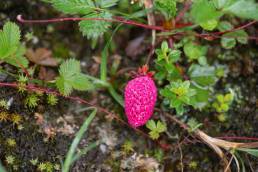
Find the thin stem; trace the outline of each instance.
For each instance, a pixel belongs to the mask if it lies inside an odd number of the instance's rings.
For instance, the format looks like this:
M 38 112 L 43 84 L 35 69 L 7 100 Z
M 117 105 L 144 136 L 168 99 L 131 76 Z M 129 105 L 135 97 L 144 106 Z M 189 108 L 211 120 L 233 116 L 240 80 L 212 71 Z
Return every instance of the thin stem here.
M 139 23 L 135 21 L 131 20 L 127 20 L 121 17 L 114 17 L 113 19 L 97 18 L 82 18 L 76 17 L 58 18 L 47 19 L 39 20 L 27 20 L 22 18 L 22 15 L 18 15 L 17 18 L 18 21 L 22 23 L 53 23 L 69 21 L 82 21 L 86 20 L 103 21 L 110 22 L 121 23 L 129 25 L 132 25 L 140 27 L 147 29 L 156 30 L 164 31 L 165 30 L 163 27 L 159 26 L 152 26 L 141 23 Z

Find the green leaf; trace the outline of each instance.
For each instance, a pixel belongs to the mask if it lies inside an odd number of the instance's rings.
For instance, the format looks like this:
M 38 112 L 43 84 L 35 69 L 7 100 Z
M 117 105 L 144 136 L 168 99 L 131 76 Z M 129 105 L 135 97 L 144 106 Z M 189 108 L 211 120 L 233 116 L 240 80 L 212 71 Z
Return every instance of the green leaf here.
M 165 124 L 164 124 L 160 121 L 157 122 L 157 125 L 154 120 L 149 120 L 146 125 L 147 128 L 151 130 L 149 133 L 150 137 L 155 140 L 156 139 L 158 139 L 160 135 L 160 133 L 165 132 L 167 129 Z
M 63 95 L 68 96 L 70 94 L 71 94 L 73 88 L 71 84 L 64 79 L 64 77 L 58 77 L 56 80 L 56 85 L 58 89 Z
M 190 66 L 188 73 L 190 77 L 193 81 L 201 86 L 206 86 L 213 85 L 216 81 L 215 67 L 209 66 L 202 66 L 195 64 L 194 64 Z
M 229 13 L 242 18 L 248 19 L 252 19 L 257 20 L 258 18 L 258 4 L 253 0 L 231 0 L 231 4 L 224 8 L 223 7 L 223 12 Z
M 59 72 L 61 76 L 65 76 L 67 78 L 65 79 L 70 78 L 71 78 L 75 76 L 77 74 L 81 72 L 80 66 L 80 62 L 78 60 L 72 59 L 70 59 L 61 64 L 60 69 L 59 67 Z
M 223 14 L 219 11 L 217 11 L 214 5 L 214 3 L 209 0 L 194 0 L 193 3 L 192 8 L 190 13 L 193 18 L 195 23 L 199 24 L 207 22 L 210 20 L 216 20 Z
M 52 4 L 53 7 L 62 12 L 68 14 L 88 14 L 92 12 L 96 8 L 94 2 L 95 1 L 89 0 L 50 0 L 52 1 L 47 1 Z
M 79 24 L 80 29 L 84 36 L 87 36 L 88 39 L 92 38 L 96 38 L 102 35 L 103 35 L 104 31 L 105 33 L 111 25 L 111 23 L 107 21 L 95 20 L 83 20 L 85 21 L 80 21 Z M 88 18 L 95 18 L 112 19 L 112 14 L 108 12 L 104 11 L 100 11 L 99 13 L 92 13 L 85 16 L 83 17 Z
M 194 106 L 195 108 L 202 109 L 208 104 L 209 97 L 210 95 L 210 91 L 207 89 L 203 89 L 194 85 L 191 85 L 191 88 L 195 90 L 196 94 L 190 99 L 190 104 Z
M 3 30 L 0 30 L 0 59 L 3 59 L 11 55 L 14 55 L 16 51 L 17 50 L 20 43 L 19 41 L 20 39 L 20 32 L 19 28 L 16 24 L 11 22 L 8 22 L 4 25 Z
M 119 0 L 99 0 L 97 1 L 96 1 L 99 7 L 104 8 L 108 8 L 116 5 Z
M 232 37 L 230 33 L 228 34 L 224 34 L 221 39 L 221 44 L 223 48 L 227 49 L 231 49 L 235 47 L 236 43 L 236 42 L 235 38 Z
M 56 85 L 60 92 L 65 95 L 67 96 L 68 95 L 72 92 L 72 89 L 74 89 L 82 91 L 88 90 L 93 88 L 93 85 L 89 81 L 86 75 L 82 74 L 81 71 L 80 66 L 80 62 L 74 59 L 70 59 L 61 64 L 59 71 L 60 75 L 56 80 Z
M 237 150 L 245 152 L 256 157 L 258 157 L 258 149 L 252 149 L 242 148 L 238 148 Z
M 146 125 L 147 128 L 151 130 L 155 130 L 156 129 L 156 125 L 154 120 L 149 120 Z
M 6 62 L 14 66 L 21 68 L 27 68 L 29 63 L 29 61 L 24 56 L 26 49 L 23 45 L 20 45 L 13 56 L 11 56 L 5 59 L 5 63 Z
M 154 131 L 150 131 L 149 133 L 150 137 L 154 140 L 158 139 L 160 135 L 159 134 L 158 132 Z
M 242 44 L 247 44 L 248 42 L 248 34 L 243 30 L 238 30 L 234 32 L 232 32 L 236 37 L 237 41 Z
M 233 25 L 227 21 L 221 21 L 220 23 L 219 21 L 218 27 L 219 31 L 224 32 L 224 31 L 228 31 L 232 29 L 233 29 Z
M 175 17 L 177 11 L 176 4 L 177 3 L 176 0 L 155 0 L 154 3 L 154 5 L 155 9 L 156 9 L 163 14 L 166 19 L 166 20 L 170 20 L 171 18 Z
M 72 143 L 66 156 L 63 167 L 62 168 L 62 172 L 68 172 L 70 171 L 70 167 L 74 161 L 78 159 L 82 154 L 78 153 L 76 155 L 76 151 L 78 148 L 78 146 L 83 137 L 88 129 L 89 126 L 96 115 L 97 111 L 98 110 L 94 109 L 85 120 L 83 124 L 80 128 L 78 132 L 76 134 L 75 138 L 74 138 Z M 99 144 L 97 143 L 94 145 L 92 145 L 88 147 L 87 151 L 83 151 L 81 152 L 86 152 L 90 150 L 89 148 L 91 148 L 91 149 L 97 146 Z
M 213 2 L 216 8 L 218 9 L 222 9 L 222 8 L 227 6 L 230 5 L 231 1 L 232 0 L 213 0 Z
M 171 50 L 168 55 L 169 59 L 169 61 L 173 63 L 177 62 L 180 58 L 181 52 L 180 50 Z
M 214 30 L 218 24 L 218 21 L 216 19 L 213 19 L 200 23 L 200 26 L 204 29 L 210 31 Z
M 160 121 L 158 121 L 157 124 L 157 131 L 160 133 L 165 132 L 167 129 L 166 125 Z
M 82 91 L 93 89 L 93 85 L 91 84 L 86 76 L 86 75 L 79 73 L 81 74 L 76 75 L 74 78 L 72 83 L 71 84 L 74 89 Z
M 194 44 L 193 42 L 189 42 L 185 44 L 183 49 L 185 54 L 189 59 L 190 60 L 195 60 L 202 56 L 206 53 L 206 47 Z

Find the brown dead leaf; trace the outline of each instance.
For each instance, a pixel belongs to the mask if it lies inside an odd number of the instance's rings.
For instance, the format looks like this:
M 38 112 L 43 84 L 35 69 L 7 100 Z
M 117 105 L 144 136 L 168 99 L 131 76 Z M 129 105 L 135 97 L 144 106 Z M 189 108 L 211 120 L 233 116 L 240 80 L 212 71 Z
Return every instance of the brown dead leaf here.
M 140 55 L 146 50 L 146 46 L 144 44 L 145 35 L 144 34 L 132 40 L 130 40 L 127 46 L 125 52 L 126 50 L 126 55 L 134 59 L 135 59 L 136 56 Z
M 43 66 L 41 66 L 39 72 L 38 76 L 39 74 L 39 79 L 46 81 L 50 81 L 55 79 L 56 75 L 56 73 L 53 69 L 47 68 Z
M 136 171 L 158 171 L 159 165 L 159 163 L 153 158 L 141 156 L 138 156 L 136 159 L 135 163 L 135 167 L 139 170 Z
M 44 66 L 49 66 L 54 67 L 58 65 L 58 63 L 52 56 L 52 52 L 49 50 L 45 48 L 39 48 L 35 50 L 31 49 L 28 49 L 26 52 L 26 56 L 29 60 L 30 61 L 36 64 Z

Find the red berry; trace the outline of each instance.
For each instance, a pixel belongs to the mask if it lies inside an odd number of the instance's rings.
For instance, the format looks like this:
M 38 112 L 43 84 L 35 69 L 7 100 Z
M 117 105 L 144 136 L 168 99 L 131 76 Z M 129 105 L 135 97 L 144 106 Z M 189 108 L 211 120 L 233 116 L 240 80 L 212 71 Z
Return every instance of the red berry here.
M 144 125 L 149 119 L 152 116 L 154 109 L 157 97 L 157 89 L 153 80 L 149 75 L 145 75 L 143 76 L 139 76 L 129 81 L 125 88 L 125 112 L 128 119 L 129 124 L 134 127 L 136 127 Z

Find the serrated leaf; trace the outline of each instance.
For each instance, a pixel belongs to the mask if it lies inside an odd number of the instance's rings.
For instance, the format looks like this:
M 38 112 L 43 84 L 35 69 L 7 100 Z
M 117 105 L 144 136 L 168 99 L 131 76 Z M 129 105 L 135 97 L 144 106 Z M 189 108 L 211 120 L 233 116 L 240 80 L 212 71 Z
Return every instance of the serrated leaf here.
M 176 4 L 176 0 L 155 0 L 154 3 L 154 7 L 159 11 L 165 16 L 166 20 L 168 20 L 175 16 L 177 11 Z
M 68 14 L 88 14 L 96 9 L 94 2 L 95 1 L 89 0 L 54 0 L 50 1 L 47 1 L 51 3 L 53 7 L 62 12 Z
M 4 25 L 3 30 L 0 31 L 0 59 L 3 59 L 9 56 L 14 54 L 16 51 L 20 43 L 19 44 L 20 36 L 20 30 L 18 26 L 14 23 L 10 22 L 8 22 Z
M 56 80 L 56 85 L 58 89 L 61 93 L 65 95 L 69 95 L 72 91 L 72 89 L 74 89 L 82 91 L 88 90 L 93 88 L 92 84 L 89 81 L 86 76 L 87 75 L 82 74 L 80 68 L 80 62 L 74 59 L 70 59 L 61 64 L 59 71 L 60 75 Z
M 96 38 L 102 35 L 103 35 L 103 33 L 107 31 L 111 24 L 111 23 L 107 21 L 95 20 L 84 20 L 79 22 L 80 31 L 82 32 L 85 37 L 86 35 L 88 39 L 92 38 Z M 99 18 L 108 19 L 112 19 L 112 14 L 106 11 L 101 11 L 98 13 L 92 13 L 85 16 L 83 17 L 88 18 Z
M 10 56 L 9 57 L 4 59 L 5 61 L 6 62 L 14 66 L 21 68 L 27 68 L 29 64 L 29 62 L 26 57 L 24 57 L 25 52 L 26 50 L 25 46 L 21 45 L 20 45 L 16 51 L 14 55 Z
M 64 77 L 58 77 L 56 80 L 56 85 L 58 89 L 63 95 L 68 96 L 70 93 L 71 95 L 72 89 L 72 85 L 68 82 L 65 81 Z
M 61 64 L 60 69 L 59 67 L 59 72 L 61 76 L 65 76 L 65 78 L 71 78 L 75 76 L 77 74 L 81 72 L 80 66 L 80 62 L 74 59 L 70 59 Z

